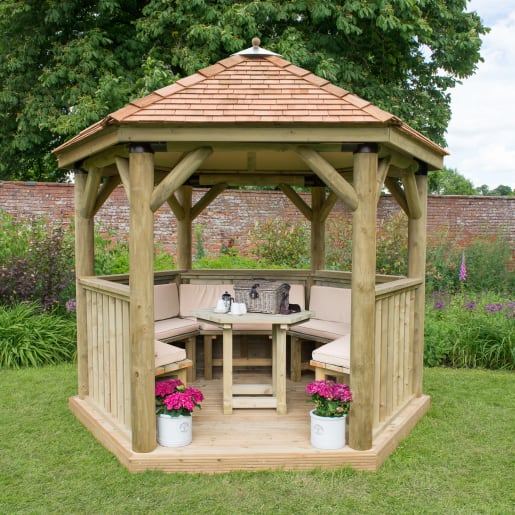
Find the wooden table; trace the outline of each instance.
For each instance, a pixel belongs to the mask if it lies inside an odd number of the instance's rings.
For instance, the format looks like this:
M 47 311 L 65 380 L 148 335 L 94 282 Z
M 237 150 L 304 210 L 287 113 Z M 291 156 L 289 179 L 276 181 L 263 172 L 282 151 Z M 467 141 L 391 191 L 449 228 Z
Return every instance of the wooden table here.
M 276 408 L 278 414 L 283 414 L 287 413 L 286 396 L 286 333 L 290 325 L 302 322 L 312 317 L 312 312 L 306 310 L 288 315 L 252 313 L 241 315 L 224 314 L 216 313 L 212 309 L 197 310 L 193 314 L 200 320 L 212 323 L 221 327 L 223 331 L 223 410 L 224 414 L 231 414 L 234 408 Z M 272 325 L 272 384 L 233 384 L 233 336 L 232 332 L 233 324 L 246 324 L 255 324 Z

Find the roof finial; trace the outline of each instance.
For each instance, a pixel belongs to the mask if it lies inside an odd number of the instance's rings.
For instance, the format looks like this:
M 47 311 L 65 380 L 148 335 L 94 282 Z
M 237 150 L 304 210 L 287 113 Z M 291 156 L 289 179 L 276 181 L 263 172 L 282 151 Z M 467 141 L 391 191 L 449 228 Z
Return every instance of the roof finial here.
M 233 55 L 240 55 L 258 57 L 270 56 L 271 55 L 279 56 L 279 54 L 269 51 L 260 47 L 261 41 L 259 37 L 253 37 L 252 40 L 252 46 Z

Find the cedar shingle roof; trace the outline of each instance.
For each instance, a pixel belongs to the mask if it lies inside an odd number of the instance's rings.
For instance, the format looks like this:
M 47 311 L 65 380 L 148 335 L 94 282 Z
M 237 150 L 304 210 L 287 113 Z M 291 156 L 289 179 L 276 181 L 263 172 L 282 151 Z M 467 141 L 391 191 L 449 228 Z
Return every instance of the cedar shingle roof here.
M 82 141 L 112 125 L 123 124 L 189 124 L 206 126 L 212 124 L 292 124 L 367 125 L 394 126 L 445 156 L 446 151 L 390 113 L 310 72 L 297 66 L 277 55 L 267 55 L 251 56 L 241 53 L 233 55 L 140 99 L 135 100 L 91 126 L 53 151 L 55 153 Z
M 277 56 L 247 58 L 236 54 L 190 76 L 134 102 L 110 115 L 111 121 L 124 122 L 231 123 L 261 122 L 276 123 L 351 123 L 396 121 L 394 116 L 379 109 L 368 102 Z

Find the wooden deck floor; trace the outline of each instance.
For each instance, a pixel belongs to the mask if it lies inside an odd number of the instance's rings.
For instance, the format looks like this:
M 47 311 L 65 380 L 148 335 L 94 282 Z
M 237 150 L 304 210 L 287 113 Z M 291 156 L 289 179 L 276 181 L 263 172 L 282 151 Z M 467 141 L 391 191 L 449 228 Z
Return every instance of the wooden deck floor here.
M 311 406 L 304 391 L 306 383 L 312 379 L 308 374 L 301 383 L 287 382 L 288 414 L 279 416 L 273 409 L 235 409 L 232 415 L 224 415 L 222 409 L 222 382 L 219 377 L 209 381 L 201 379 L 194 382 L 194 386 L 201 389 L 205 397 L 201 410 L 196 410 L 193 416 L 193 442 L 189 446 L 180 448 L 167 448 L 159 446 L 151 453 L 136 453 L 131 450 L 129 432 L 117 426 L 91 404 L 88 400 L 70 399 L 70 407 L 79 419 L 107 449 L 115 454 L 123 465 L 133 472 L 155 469 L 171 472 L 189 472 L 220 473 L 235 470 L 253 471 L 274 469 L 297 470 L 309 470 L 315 468 L 336 468 L 347 465 L 361 470 L 377 470 L 386 458 L 410 431 L 427 410 L 429 406 L 429 398 L 425 396 L 413 400 L 396 419 L 390 423 L 376 440 L 373 448 L 367 451 L 356 451 L 347 447 L 336 451 L 318 450 L 311 447 L 309 410 Z M 263 382 L 263 377 L 258 373 L 237 376 L 236 382 Z

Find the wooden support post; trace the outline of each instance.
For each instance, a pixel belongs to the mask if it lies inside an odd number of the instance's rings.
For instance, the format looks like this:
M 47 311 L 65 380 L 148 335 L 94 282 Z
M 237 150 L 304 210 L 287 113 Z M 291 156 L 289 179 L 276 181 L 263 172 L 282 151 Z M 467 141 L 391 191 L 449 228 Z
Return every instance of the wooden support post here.
M 83 218 L 80 213 L 84 201 L 83 198 L 87 180 L 87 174 L 79 169 L 75 171 L 75 254 L 76 284 L 76 305 L 77 339 L 78 385 L 78 397 L 84 400 L 89 394 L 88 338 L 87 315 L 86 294 L 84 288 L 79 284 L 78 279 L 83 276 L 90 276 L 94 274 L 94 218 Z
M 418 397 L 422 395 L 423 364 L 424 348 L 424 324 L 425 302 L 425 282 L 426 246 L 427 202 L 428 179 L 426 171 L 416 175 L 416 183 L 418 191 L 421 211 L 418 218 L 410 217 L 408 221 L 408 278 L 421 278 L 423 281 L 422 285 L 415 290 L 414 321 L 413 354 L 413 375 L 412 379 L 413 389 L 413 393 Z
M 181 186 L 177 192 L 178 200 L 182 207 L 184 215 L 182 219 L 177 219 L 177 265 L 179 270 L 190 270 L 192 267 L 192 216 L 191 212 L 192 208 L 192 186 Z
M 325 191 L 323 187 L 312 187 L 312 208 L 311 231 L 311 267 L 312 271 L 323 270 L 325 269 L 325 221 L 321 216 L 321 210 L 325 200 Z
M 130 199 L 129 269 L 130 275 L 130 355 L 131 377 L 131 411 L 132 449 L 136 452 L 149 452 L 156 448 L 156 427 L 154 386 L 155 382 L 154 373 L 155 360 L 154 355 L 153 258 L 153 212 L 150 207 L 153 185 L 153 155 L 151 149 L 144 145 L 131 145 L 129 158 L 130 178 Z
M 349 418 L 349 446 L 357 450 L 366 450 L 372 448 L 374 378 L 375 356 L 374 349 L 375 327 L 375 292 L 377 185 L 376 181 L 378 164 L 377 145 L 361 145 L 354 155 L 354 186 L 358 200 L 358 207 L 353 213 L 352 284 L 351 323 L 351 351 L 350 355 L 351 385 L 354 399 Z

